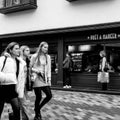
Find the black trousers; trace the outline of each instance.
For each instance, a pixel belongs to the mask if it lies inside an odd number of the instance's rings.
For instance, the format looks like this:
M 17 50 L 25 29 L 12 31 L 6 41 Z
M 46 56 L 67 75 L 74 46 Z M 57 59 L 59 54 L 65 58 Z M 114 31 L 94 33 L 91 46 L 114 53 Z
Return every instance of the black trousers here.
M 109 83 L 102 83 L 102 90 L 107 90 L 107 84 Z
M 0 85 L 0 119 L 1 117 L 1 116 L 4 106 L 5 103 L 10 103 L 12 107 L 15 119 L 16 120 L 20 120 L 20 106 L 18 98 L 18 94 L 17 94 L 15 89 L 15 85 Z
M 40 114 L 40 111 L 41 109 L 47 102 L 49 102 L 49 100 L 52 98 L 52 93 L 51 93 L 51 89 L 50 86 L 44 86 L 44 87 L 36 87 L 36 88 L 34 88 L 34 91 L 36 96 L 36 100 L 35 100 L 35 114 L 36 114 L 36 116 L 39 114 Z M 42 100 L 42 90 L 45 93 L 46 97 Z M 42 100 L 42 101 L 41 100 Z
M 63 86 L 68 85 L 72 86 L 71 85 L 71 81 L 70 74 L 70 70 L 68 69 L 63 69 L 63 76 L 64 74 L 63 79 Z

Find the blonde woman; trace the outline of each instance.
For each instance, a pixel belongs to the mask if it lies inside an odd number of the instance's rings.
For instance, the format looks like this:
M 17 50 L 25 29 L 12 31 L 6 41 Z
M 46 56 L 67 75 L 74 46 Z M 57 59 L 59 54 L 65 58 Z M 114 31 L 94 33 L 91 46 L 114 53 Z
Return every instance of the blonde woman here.
M 33 82 L 34 82 L 33 86 L 36 97 L 35 104 L 35 116 L 34 120 L 42 120 L 41 113 L 41 109 L 52 97 L 51 88 L 50 90 L 51 82 L 51 59 L 49 55 L 48 54 L 48 43 L 46 42 L 41 42 L 37 51 L 33 56 L 32 54 L 30 66 L 32 74 L 33 72 L 35 76 L 36 74 L 36 77 L 34 77 Z M 42 101 L 42 90 L 46 95 L 46 96 Z
M 20 48 L 20 56 L 26 63 L 26 79 L 25 90 L 26 92 L 30 90 L 31 90 L 31 86 L 29 78 L 29 74 L 30 60 L 30 48 L 26 45 L 22 45 Z
M 107 61 L 106 56 L 106 52 L 103 50 L 102 52 L 101 50 L 99 54 L 101 58 L 100 60 L 99 69 L 100 72 L 104 72 L 104 73 L 108 71 L 104 68 L 106 68 Z M 105 77 L 103 78 L 102 78 L 100 82 L 102 83 L 102 90 L 107 90 L 107 84 L 109 80 L 108 78 L 108 81 Z M 108 74 L 107 72 L 106 74 Z
M 19 85 L 24 87 L 24 92 L 23 90 L 24 93 L 22 97 L 20 99 L 21 105 L 23 109 L 22 108 L 22 112 L 24 115 L 23 116 L 27 119 L 25 120 L 29 120 L 27 108 L 27 98 L 28 100 L 27 90 L 29 86 L 29 82 L 30 84 L 29 79 L 29 66 L 30 62 L 29 58 L 30 52 L 30 48 L 28 46 L 24 45 L 20 47 L 20 56 L 24 61 L 26 64 L 24 71 L 25 73 L 25 80 L 24 84 L 21 84 Z

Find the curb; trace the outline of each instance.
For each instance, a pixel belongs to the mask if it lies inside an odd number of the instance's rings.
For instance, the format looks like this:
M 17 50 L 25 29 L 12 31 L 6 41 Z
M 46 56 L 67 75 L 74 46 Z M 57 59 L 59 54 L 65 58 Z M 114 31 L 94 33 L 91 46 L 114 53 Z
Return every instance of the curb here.
M 88 88 L 90 89 L 78 88 L 68 88 L 56 87 L 52 86 L 51 89 L 54 90 L 68 91 L 78 92 L 82 92 L 93 93 L 105 94 L 116 95 L 120 95 L 120 91 L 110 90 L 103 91 L 103 90 L 92 89 Z

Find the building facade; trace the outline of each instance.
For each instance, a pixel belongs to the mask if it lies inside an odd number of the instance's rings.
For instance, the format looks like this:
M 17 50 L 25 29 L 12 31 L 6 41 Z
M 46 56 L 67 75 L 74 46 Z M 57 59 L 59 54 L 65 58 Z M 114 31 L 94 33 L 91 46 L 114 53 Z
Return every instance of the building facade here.
M 62 63 L 65 56 L 66 51 L 72 52 L 72 58 L 74 62 L 73 70 L 71 74 L 72 86 L 86 88 L 96 89 L 100 89 L 101 85 L 97 81 L 97 72 L 99 60 L 99 52 L 104 49 L 106 50 L 107 56 L 108 61 L 111 66 L 110 77 L 110 81 L 108 85 L 108 89 L 119 89 L 120 83 L 120 79 L 119 75 L 120 69 L 120 61 L 119 63 L 120 56 L 119 51 L 120 53 L 120 31 L 119 33 L 120 25 L 120 21 L 119 23 L 120 15 L 117 13 L 120 9 L 120 0 L 113 1 L 115 0 L 78 0 L 70 2 L 65 0 L 37 0 L 37 5 L 36 9 L 24 10 L 25 11 L 14 12 L 7 14 L 0 14 L 0 31 L 1 53 L 5 47 L 8 43 L 12 41 L 16 41 L 21 44 L 27 44 L 31 49 L 31 55 L 35 52 L 38 46 L 41 41 L 47 41 L 49 44 L 49 53 L 52 59 L 52 86 L 62 86 L 63 82 L 63 74 Z

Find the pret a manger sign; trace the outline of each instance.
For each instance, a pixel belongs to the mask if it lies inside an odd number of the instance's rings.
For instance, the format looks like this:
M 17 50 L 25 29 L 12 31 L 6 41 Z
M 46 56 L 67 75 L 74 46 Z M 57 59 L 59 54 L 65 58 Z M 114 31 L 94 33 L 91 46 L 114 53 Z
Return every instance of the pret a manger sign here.
M 92 40 L 105 40 L 116 39 L 120 38 L 120 34 L 114 33 L 110 33 L 108 34 L 97 34 L 89 35 L 87 38 L 87 39 Z

